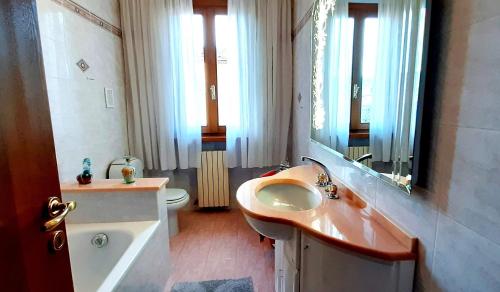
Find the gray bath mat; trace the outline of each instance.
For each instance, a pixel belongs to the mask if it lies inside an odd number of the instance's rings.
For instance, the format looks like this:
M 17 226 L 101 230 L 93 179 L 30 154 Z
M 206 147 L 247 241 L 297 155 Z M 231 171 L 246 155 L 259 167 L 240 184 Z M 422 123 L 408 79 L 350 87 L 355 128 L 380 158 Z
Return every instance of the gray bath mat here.
M 248 278 L 235 279 L 215 280 L 195 282 L 176 283 L 173 287 L 171 291 L 174 292 L 253 292 L 253 284 L 251 278 L 247 277 Z

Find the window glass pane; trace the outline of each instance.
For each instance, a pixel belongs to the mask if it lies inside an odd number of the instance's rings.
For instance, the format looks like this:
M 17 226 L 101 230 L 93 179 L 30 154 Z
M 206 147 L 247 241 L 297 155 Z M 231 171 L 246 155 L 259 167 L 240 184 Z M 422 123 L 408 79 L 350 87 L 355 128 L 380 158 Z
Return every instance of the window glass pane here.
M 205 40 L 204 35 L 203 16 L 198 14 L 193 16 L 194 28 L 194 48 L 196 53 L 195 58 L 195 70 L 198 87 L 197 90 L 197 94 L 203 96 L 203 102 L 200 106 L 200 110 L 202 126 L 207 126 L 206 97 L 206 89 L 205 71 L 204 50 L 204 46 Z
M 361 123 L 370 123 L 370 111 L 373 98 L 374 83 L 376 66 L 377 50 L 378 28 L 378 18 L 366 18 L 364 21 L 363 52 L 362 77 L 362 93 L 361 116 Z
M 227 110 L 231 107 L 230 104 L 231 98 L 234 98 L 235 90 L 230 74 L 229 46 L 230 37 L 229 39 L 230 32 L 228 29 L 228 19 L 227 15 L 216 15 L 215 18 L 216 45 L 217 63 L 218 104 L 219 125 L 227 125 L 227 123 L 231 118 L 232 115 L 237 114 L 238 110 Z

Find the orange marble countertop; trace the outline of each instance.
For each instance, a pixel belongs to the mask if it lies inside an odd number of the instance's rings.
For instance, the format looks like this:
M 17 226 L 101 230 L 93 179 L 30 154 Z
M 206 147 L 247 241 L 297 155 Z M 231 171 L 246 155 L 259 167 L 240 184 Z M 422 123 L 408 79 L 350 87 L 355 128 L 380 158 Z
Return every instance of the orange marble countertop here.
M 294 167 L 269 177 L 259 178 L 248 181 L 241 185 L 237 192 L 237 200 L 244 214 L 259 220 L 292 225 L 320 239 L 338 247 L 381 259 L 391 261 L 416 259 L 417 253 L 417 239 L 408 235 L 344 185 L 334 177 L 332 179 L 338 187 L 339 200 L 328 199 L 321 188 L 315 186 L 317 175 L 321 170 L 314 165 Z M 315 188 L 322 193 L 322 200 L 319 206 L 312 209 L 300 211 L 289 211 L 272 208 L 264 204 L 257 199 L 256 194 L 264 186 L 275 183 L 288 183 L 299 182 L 299 184 L 310 189 Z
M 76 182 L 72 183 L 63 183 L 59 186 L 62 192 L 97 192 L 140 191 L 155 191 L 159 190 L 163 187 L 169 182 L 169 178 L 137 178 L 135 183 L 129 184 L 125 184 L 122 179 L 101 179 L 93 180 L 92 183 L 85 185 L 81 185 Z

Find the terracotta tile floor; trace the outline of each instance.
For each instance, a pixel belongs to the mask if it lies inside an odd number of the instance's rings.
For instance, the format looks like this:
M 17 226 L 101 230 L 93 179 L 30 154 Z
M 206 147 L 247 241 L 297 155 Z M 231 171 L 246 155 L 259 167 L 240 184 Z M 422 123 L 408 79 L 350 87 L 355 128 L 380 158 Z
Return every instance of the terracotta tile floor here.
M 185 211 L 179 212 L 179 219 L 181 232 L 170 240 L 171 275 L 167 283 L 167 292 L 177 282 L 210 280 L 248 277 L 252 277 L 255 292 L 269 292 L 274 291 L 274 252 L 268 241 L 259 242 L 259 236 L 246 222 L 240 210 L 235 209 L 228 211 Z

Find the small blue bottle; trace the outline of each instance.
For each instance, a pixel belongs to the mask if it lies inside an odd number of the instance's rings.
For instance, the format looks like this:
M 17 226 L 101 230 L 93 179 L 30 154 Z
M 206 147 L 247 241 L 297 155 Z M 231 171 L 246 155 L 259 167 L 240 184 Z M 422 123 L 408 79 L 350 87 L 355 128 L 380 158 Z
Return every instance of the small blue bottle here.
M 82 173 L 77 176 L 77 178 L 76 178 L 80 185 L 81 184 L 90 184 L 93 176 L 91 170 L 91 162 L 90 158 L 84 158 L 83 161 L 83 169 Z

